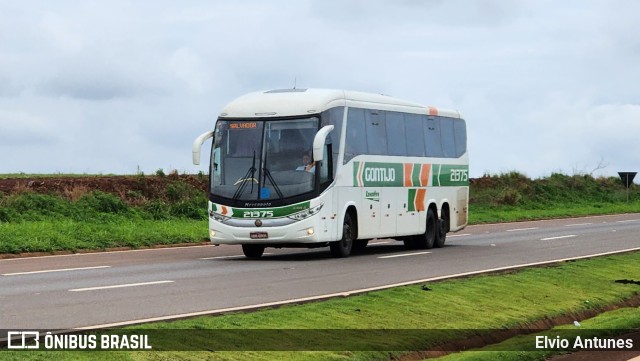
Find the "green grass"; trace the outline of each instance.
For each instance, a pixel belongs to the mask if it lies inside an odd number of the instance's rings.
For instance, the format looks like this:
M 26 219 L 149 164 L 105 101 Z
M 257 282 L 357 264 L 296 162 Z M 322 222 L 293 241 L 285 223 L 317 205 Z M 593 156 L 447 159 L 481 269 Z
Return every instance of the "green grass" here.
M 169 330 L 161 341 L 186 347 L 202 347 L 206 343 L 212 347 L 221 340 L 183 337 L 178 329 L 197 330 L 251 329 L 314 330 L 350 329 L 363 330 L 449 329 L 454 331 L 427 338 L 415 337 L 401 340 L 404 346 L 414 350 L 423 350 L 448 341 L 457 340 L 498 329 L 521 328 L 536 321 L 592 310 L 600 310 L 606 306 L 640 295 L 640 286 L 636 284 L 624 284 L 613 282 L 620 279 L 640 280 L 640 252 L 625 254 L 563 263 L 559 265 L 528 269 L 495 275 L 482 275 L 433 283 L 428 285 L 432 290 L 426 291 L 419 285 L 401 287 L 344 298 L 300 305 L 293 305 L 247 313 L 241 313 L 202 317 L 171 322 L 161 322 L 126 328 L 130 330 Z M 388 360 L 406 353 L 399 351 L 324 351 L 304 352 L 282 351 L 227 351 L 217 352 L 195 351 L 146 351 L 142 352 L 106 352 L 2 353 L 5 357 L 24 356 L 26 360 L 44 357 L 52 359 L 93 359 L 154 360 L 189 359 L 216 360 Z M 583 328 L 596 327 L 611 329 L 640 327 L 640 312 L 636 309 L 609 313 L 608 323 L 581 320 Z M 237 335 L 223 341 L 222 345 L 229 349 L 251 345 L 253 340 Z M 365 336 L 361 339 L 335 341 L 367 344 L 368 340 Z M 395 340 L 381 341 L 391 343 Z
M 557 326 L 550 330 L 527 335 L 517 336 L 497 344 L 465 352 L 454 353 L 437 359 L 441 361 L 478 361 L 509 360 L 518 361 L 522 360 L 531 361 L 540 361 L 545 360 L 552 356 L 580 350 L 571 350 L 574 344 L 577 331 L 582 339 L 595 337 L 602 338 L 611 338 L 621 335 L 622 330 L 640 330 L 640 308 L 624 308 L 602 313 L 591 319 L 581 322 L 580 328 L 570 325 Z M 536 349 L 536 336 L 546 336 L 550 338 L 560 337 L 569 340 L 570 349 L 564 350 L 556 350 L 550 349 L 546 350 Z M 605 358 L 606 352 L 601 357 Z
M 469 220 L 471 224 L 484 223 L 518 221 L 596 215 L 640 212 L 640 187 L 634 183 L 629 191 L 629 202 L 627 202 L 627 193 L 619 178 L 614 177 L 604 178 L 595 178 L 589 175 L 579 175 L 569 176 L 555 173 L 545 178 L 533 180 L 517 172 L 510 172 L 498 175 L 487 175 L 471 182 L 470 191 Z
M 112 247 L 141 247 L 174 243 L 199 242 L 208 237 L 206 206 L 206 177 L 203 173 L 189 178 L 172 174 L 151 176 L 110 177 L 106 182 L 114 182 L 121 186 L 118 191 L 107 193 L 80 186 L 61 186 L 57 193 L 37 193 L 24 185 L 10 194 L 0 193 L 0 253 L 75 251 L 83 249 L 104 249 Z M 569 176 L 556 174 L 540 179 L 532 180 L 515 171 L 506 174 L 486 176 L 473 180 L 470 185 L 469 224 L 517 221 L 606 214 L 640 212 L 640 187 L 634 184 L 630 190 L 630 202 L 626 202 L 626 192 L 618 178 L 596 178 L 586 175 Z M 5 177 L 35 178 L 31 175 L 1 175 Z M 41 177 L 60 177 L 66 175 L 44 175 Z
M 469 216 L 469 224 L 493 223 L 508 222 L 562 218 L 582 217 L 585 216 L 618 214 L 629 213 L 636 213 L 640 212 L 640 202 L 633 203 L 601 204 L 556 204 L 547 208 L 538 209 L 513 206 L 504 206 L 496 207 L 488 206 L 470 205 Z
M 146 198 L 142 192 L 132 191 L 125 194 L 125 199 L 113 194 L 98 191 L 88 192 L 81 192 L 70 197 L 54 194 L 45 194 L 28 191 L 4 196 L 0 193 L 0 253 L 44 252 L 88 250 L 98 250 L 116 247 L 127 247 L 136 248 L 157 245 L 193 242 L 201 242 L 208 239 L 208 229 L 206 211 L 207 203 L 201 192 L 185 183 L 177 182 L 170 182 L 159 196 L 154 199 Z
M 200 220 L 181 219 L 159 220 L 131 219 L 123 217 L 113 217 L 107 221 L 101 222 L 96 221 L 50 220 L 23 222 L 12 224 L 0 223 L 0 253 L 47 252 L 89 250 L 103 250 L 108 248 L 123 247 L 135 248 L 193 242 L 192 243 L 207 241 L 207 222 Z

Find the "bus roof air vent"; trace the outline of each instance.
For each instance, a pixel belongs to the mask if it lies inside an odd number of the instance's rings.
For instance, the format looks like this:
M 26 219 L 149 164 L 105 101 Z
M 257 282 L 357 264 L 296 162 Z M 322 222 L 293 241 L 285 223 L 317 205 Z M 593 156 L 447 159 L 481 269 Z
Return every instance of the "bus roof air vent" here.
M 266 91 L 265 93 L 290 93 L 301 92 L 305 92 L 308 90 L 306 89 L 300 89 L 295 88 L 291 89 L 279 89 Z

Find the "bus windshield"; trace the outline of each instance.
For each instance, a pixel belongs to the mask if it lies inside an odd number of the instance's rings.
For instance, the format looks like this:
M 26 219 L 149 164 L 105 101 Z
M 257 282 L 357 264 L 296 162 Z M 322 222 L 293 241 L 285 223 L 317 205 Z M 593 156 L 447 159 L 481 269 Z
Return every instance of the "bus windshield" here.
M 240 201 L 257 201 L 280 200 L 313 191 L 315 186 L 314 165 L 310 162 L 314 137 L 318 129 L 318 117 L 280 120 L 229 120 L 219 119 L 216 124 L 215 138 L 212 150 L 210 188 L 212 195 Z

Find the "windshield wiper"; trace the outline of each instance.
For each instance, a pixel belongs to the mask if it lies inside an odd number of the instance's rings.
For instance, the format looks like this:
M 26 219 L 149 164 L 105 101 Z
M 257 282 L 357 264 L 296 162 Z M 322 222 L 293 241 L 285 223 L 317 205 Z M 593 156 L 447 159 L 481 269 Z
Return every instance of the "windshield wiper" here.
M 284 197 L 277 184 L 273 178 L 271 174 L 271 173 L 267 167 L 267 156 L 269 152 L 267 151 L 265 154 L 263 166 L 263 173 L 264 175 L 262 185 L 266 187 L 266 179 L 268 178 L 279 197 L 279 199 L 283 199 Z
M 263 170 L 264 177 L 263 184 L 267 185 L 266 184 L 266 179 L 268 178 L 275 190 L 279 197 L 279 199 L 284 199 L 283 195 L 274 179 L 273 178 L 270 171 L 269 172 L 268 168 L 264 167 Z
M 236 190 L 233 196 L 233 200 L 237 200 L 243 192 L 246 187 L 246 182 L 251 180 L 251 189 L 250 193 L 253 193 L 253 189 L 254 185 L 253 183 L 258 181 L 254 178 L 256 169 L 255 164 L 255 149 L 253 155 L 252 166 L 248 170 L 244 177 L 240 178 L 234 185 L 241 183 L 239 187 Z

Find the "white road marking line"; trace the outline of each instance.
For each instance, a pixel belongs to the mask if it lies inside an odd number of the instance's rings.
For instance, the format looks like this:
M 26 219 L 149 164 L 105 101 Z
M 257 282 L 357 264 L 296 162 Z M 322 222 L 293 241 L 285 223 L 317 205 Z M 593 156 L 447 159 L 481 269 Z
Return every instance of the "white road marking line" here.
M 382 241 L 378 242 L 368 243 L 368 245 L 372 245 L 387 244 L 392 242 L 389 241 Z
M 377 258 L 382 259 L 393 258 L 410 256 L 428 254 L 432 253 L 428 251 L 424 251 L 426 252 L 419 252 L 404 254 L 393 255 L 377 257 Z
M 455 234 L 453 235 L 447 235 L 448 238 L 463 237 L 467 236 L 471 236 L 473 234 Z
M 244 255 L 235 255 L 231 256 L 224 256 L 210 257 L 200 258 L 200 260 L 204 260 L 221 259 L 229 259 L 245 257 Z
M 222 256 L 210 257 L 200 258 L 200 260 L 204 260 L 221 259 L 227 259 L 242 258 L 246 256 L 242 255 L 233 255 L 231 256 Z M 263 253 L 263 255 L 269 255 L 273 253 L 271 253 Z
M 576 237 L 578 235 L 565 235 L 563 236 L 559 236 L 544 238 L 540 239 L 543 241 L 552 240 L 568 238 Z
M 510 232 L 523 231 L 539 229 L 539 227 L 529 227 L 527 228 L 522 228 L 512 229 L 506 230 L 506 232 Z
M 92 255 L 97 255 L 117 253 L 132 252 L 162 251 L 171 250 L 176 250 L 188 248 L 215 247 L 212 243 L 207 245 L 186 246 L 166 247 L 156 248 L 134 249 L 129 250 L 109 251 L 101 252 L 101 251 L 81 253 L 66 254 L 56 255 L 38 256 L 30 257 L 18 257 L 14 258 L 0 259 L 0 262 L 16 261 L 35 260 L 46 258 L 63 257 L 87 256 Z
M 629 220 L 625 220 L 615 221 L 618 223 L 624 223 L 635 222 L 640 221 L 640 219 L 633 219 Z
M 120 327 L 130 325 L 162 321 L 166 321 L 205 315 L 210 315 L 252 310 L 290 304 L 295 304 L 313 301 L 324 300 L 339 297 L 347 297 L 352 295 L 365 293 L 398 287 L 469 276 L 487 273 L 497 272 L 514 269 L 551 264 L 555 263 L 616 254 L 636 251 L 640 251 L 640 247 L 628 249 L 559 259 L 501 267 L 467 272 L 462 273 L 415 280 L 392 284 L 368 288 L 356 289 L 349 291 L 298 298 L 290 299 L 259 304 L 254 304 L 227 308 L 217 309 L 155 317 L 104 324 L 100 324 L 74 328 L 76 330 L 91 330 L 107 328 Z
M 592 225 L 594 223 L 578 223 L 574 224 L 569 224 L 565 225 L 565 227 L 582 226 L 588 225 Z
M 91 287 L 86 288 L 70 289 L 67 291 L 74 292 L 79 292 L 97 290 L 111 289 L 118 288 L 133 287 L 150 285 L 170 283 L 175 282 L 171 280 L 165 280 L 163 281 L 157 281 L 138 283 L 125 284 L 105 286 Z
M 10 273 L 0 274 L 2 276 L 7 276 L 26 275 L 33 274 L 50 273 L 57 272 L 74 271 L 85 270 L 98 269 L 109 268 L 112 266 L 94 266 L 92 267 L 67 268 L 63 269 L 54 269 L 35 271 L 18 272 Z

